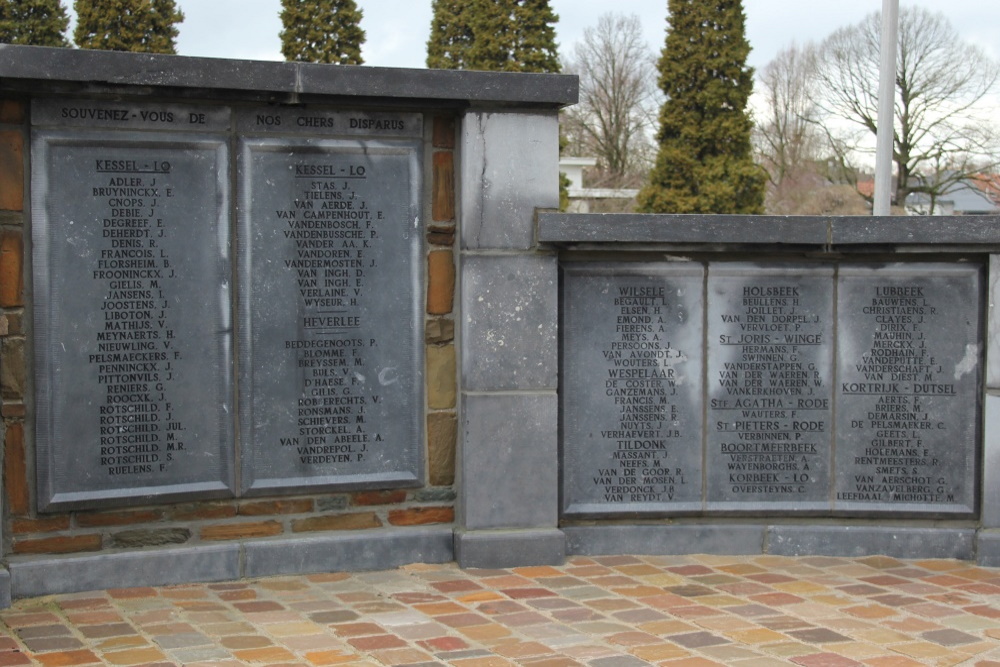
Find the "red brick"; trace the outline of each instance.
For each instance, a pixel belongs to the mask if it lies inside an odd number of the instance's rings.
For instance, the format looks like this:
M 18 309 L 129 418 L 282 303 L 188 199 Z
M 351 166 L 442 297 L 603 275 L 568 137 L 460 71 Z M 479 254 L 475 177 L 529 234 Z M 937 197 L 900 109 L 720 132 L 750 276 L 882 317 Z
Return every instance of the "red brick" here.
M 23 211 L 24 172 L 23 165 L 23 136 L 21 131 L 0 131 L 0 210 Z
M 353 530 L 375 528 L 381 527 L 382 523 L 374 513 L 353 513 L 345 514 L 320 516 L 292 521 L 292 532 L 332 531 L 337 530 Z
M 453 250 L 435 250 L 428 253 L 427 313 L 433 315 L 443 315 L 452 312 L 453 307 L 456 279 L 456 273 Z
M 168 515 L 170 519 L 182 521 L 197 520 L 230 518 L 236 516 L 237 512 L 236 505 L 224 503 L 206 503 L 204 504 L 194 504 L 180 505 L 173 507 L 168 510 Z
M 403 503 L 406 499 L 406 490 L 390 490 L 388 491 L 375 491 L 359 492 L 352 494 L 352 504 L 359 506 L 368 506 Z
M 23 122 L 25 118 L 25 103 L 17 100 L 4 99 L 6 100 L 0 100 L 0 123 L 7 123 L 14 124 Z
M 24 253 L 22 232 L 8 229 L 0 231 L 0 307 L 15 307 L 23 305 L 23 290 L 24 284 L 23 271 Z M 0 187 L 0 197 L 2 197 L 2 187 Z
M 276 521 L 264 521 L 262 522 L 254 522 L 219 524 L 206 526 L 201 529 L 200 533 L 202 540 L 228 540 L 264 537 L 277 535 L 283 532 L 283 525 Z
M 0 407 L 0 415 L 4 418 L 12 418 L 14 419 L 26 417 L 26 408 L 22 401 L 17 401 L 4 401 Z
M 455 216 L 454 173 L 454 163 L 453 152 L 435 152 L 433 156 L 433 170 L 432 177 L 433 181 L 432 202 L 432 220 L 436 222 L 442 222 L 454 220 Z
M 30 505 L 23 432 L 23 424 L 19 422 L 12 422 L 7 424 L 5 439 L 5 449 L 3 479 L 6 492 L 8 507 L 11 513 L 15 515 L 27 515 Z
M 83 649 L 68 651 L 60 651 L 52 653 L 45 653 L 36 655 L 35 657 L 41 665 L 48 667 L 59 667 L 77 665 L 93 664 L 102 662 L 96 655 L 89 650 Z
M 130 510 L 94 513 L 81 513 L 76 516 L 77 524 L 82 527 L 94 527 L 124 525 L 129 525 L 138 523 L 151 522 L 162 520 L 163 516 L 162 510 L 145 509 L 147 510 Z
M 52 532 L 66 530 L 70 528 L 70 519 L 69 515 L 56 515 L 33 519 L 14 519 L 12 523 L 12 529 L 15 534 L 33 533 Z
M 315 506 L 311 499 L 294 499 L 292 500 L 254 501 L 241 502 L 237 508 L 237 515 L 248 516 L 278 515 L 287 514 L 298 514 L 312 512 Z
M 446 116 L 436 116 L 433 120 L 433 147 L 440 148 L 453 149 L 455 146 L 455 133 L 456 129 L 454 117 Z
M 454 511 L 452 507 L 420 507 L 410 509 L 390 511 L 388 517 L 389 522 L 393 525 L 417 525 L 443 523 L 450 523 L 454 521 Z
M 86 534 L 88 535 L 67 536 L 33 539 L 15 540 L 13 551 L 17 554 L 49 554 L 70 553 L 100 550 L 102 543 L 101 536 L 97 534 Z

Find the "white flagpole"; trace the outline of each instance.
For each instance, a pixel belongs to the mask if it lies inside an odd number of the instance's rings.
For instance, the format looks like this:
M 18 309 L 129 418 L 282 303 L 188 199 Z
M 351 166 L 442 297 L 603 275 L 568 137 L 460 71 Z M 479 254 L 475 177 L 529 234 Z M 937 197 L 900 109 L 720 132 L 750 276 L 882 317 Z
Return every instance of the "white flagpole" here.
M 890 215 L 893 144 L 896 52 L 898 27 L 898 0 L 883 0 L 880 51 L 880 73 L 877 127 L 876 164 L 875 176 L 873 216 Z M 905 202 L 897 202 L 901 207 Z

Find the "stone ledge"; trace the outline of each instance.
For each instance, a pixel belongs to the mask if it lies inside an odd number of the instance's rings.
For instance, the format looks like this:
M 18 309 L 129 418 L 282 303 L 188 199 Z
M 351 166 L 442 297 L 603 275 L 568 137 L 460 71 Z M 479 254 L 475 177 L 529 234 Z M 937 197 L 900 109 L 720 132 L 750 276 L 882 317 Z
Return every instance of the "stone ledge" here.
M 971 528 L 937 528 L 886 526 L 772 526 L 767 530 L 766 553 L 785 556 L 817 555 L 843 557 L 856 557 L 872 555 L 883 555 L 899 558 L 951 558 L 961 560 L 975 560 L 976 530 Z
M 390 569 L 414 562 L 433 563 L 445 563 L 453 560 L 452 539 L 452 527 L 363 531 L 356 533 L 267 540 L 245 543 L 244 576 L 249 578 L 276 575 L 340 571 L 357 571 Z
M 238 93 L 253 99 L 284 94 L 294 99 L 299 95 L 377 100 L 387 105 L 413 105 L 415 101 L 509 105 L 542 108 L 556 108 L 575 103 L 578 97 L 578 78 L 569 75 L 388 68 L 242 60 L 11 45 L 0 45 L 0 80 L 5 88 L 37 90 L 47 83 L 77 83 L 84 87 L 109 86 L 138 86 Z
M 196 582 L 232 580 L 240 578 L 240 544 L 232 544 L 176 548 L 41 558 L 11 558 L 9 564 L 12 596 L 16 598 L 114 588 L 178 584 Z
M 574 555 L 603 555 L 626 554 L 657 555 L 681 555 L 694 553 L 754 555 L 762 553 L 766 531 L 765 525 L 705 524 L 701 525 L 621 525 L 599 526 L 569 526 L 562 528 L 567 536 L 567 552 Z
M 963 246 L 1000 246 L 1000 216 L 892 216 L 888 217 L 778 216 L 611 214 L 573 214 L 539 213 L 538 241 L 558 245 L 655 243 L 666 244 L 729 246 L 814 246 L 819 248 L 848 249 L 852 246 L 872 245 L 885 246 L 946 245 Z

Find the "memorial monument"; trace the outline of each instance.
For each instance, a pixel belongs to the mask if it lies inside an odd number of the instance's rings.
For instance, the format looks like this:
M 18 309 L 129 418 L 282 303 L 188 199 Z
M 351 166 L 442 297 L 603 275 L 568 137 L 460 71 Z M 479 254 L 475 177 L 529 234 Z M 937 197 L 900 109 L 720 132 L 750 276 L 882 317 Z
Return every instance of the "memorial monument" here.
M 454 561 L 466 568 L 559 563 L 569 554 L 699 552 L 953 557 L 1000 565 L 1000 493 L 991 477 L 998 455 L 1000 360 L 994 299 L 1000 265 L 1000 229 L 993 218 L 805 218 L 558 214 L 558 109 L 576 101 L 575 77 L 266 63 L 0 45 L 0 387 L 3 452 L 1 599 L 71 591 Z

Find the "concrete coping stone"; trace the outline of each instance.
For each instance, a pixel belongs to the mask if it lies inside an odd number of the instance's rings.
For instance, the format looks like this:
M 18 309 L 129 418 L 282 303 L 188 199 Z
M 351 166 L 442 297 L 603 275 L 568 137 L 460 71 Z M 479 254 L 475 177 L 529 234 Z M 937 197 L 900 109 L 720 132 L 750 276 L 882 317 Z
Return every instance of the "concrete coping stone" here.
M 390 68 L 244 60 L 13 45 L 1 44 L 0 52 L 0 88 L 38 92 L 50 88 L 64 92 L 67 84 L 77 84 L 85 91 L 93 92 L 102 86 L 155 88 L 174 89 L 195 89 L 208 98 L 211 92 L 250 99 L 290 97 L 289 102 L 297 101 L 298 96 L 361 99 L 373 104 L 413 104 L 417 102 L 456 106 L 520 106 L 532 108 L 556 108 L 575 103 L 578 97 L 578 78 L 571 75 Z
M 870 217 L 667 214 L 574 214 L 540 213 L 538 217 L 538 238 L 540 242 L 560 245 L 633 244 L 689 244 L 776 246 L 786 245 L 831 247 L 869 245 L 898 246 L 978 246 L 1000 245 L 1000 216 L 888 216 Z

